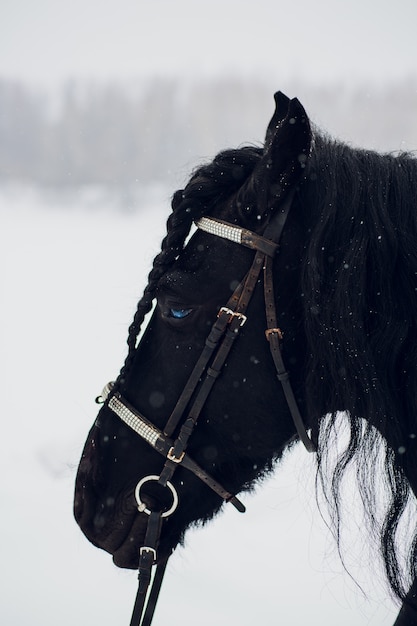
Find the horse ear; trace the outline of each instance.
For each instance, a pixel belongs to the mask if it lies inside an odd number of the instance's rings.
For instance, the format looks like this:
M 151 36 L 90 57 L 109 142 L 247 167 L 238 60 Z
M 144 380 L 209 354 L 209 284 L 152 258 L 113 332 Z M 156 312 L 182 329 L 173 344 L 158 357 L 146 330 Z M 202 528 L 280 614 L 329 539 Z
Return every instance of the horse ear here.
M 274 136 L 277 129 L 287 115 L 290 99 L 284 94 L 280 90 L 274 94 L 275 105 L 276 105 L 275 111 L 271 119 L 267 128 L 265 140 L 265 146 L 270 144 Z
M 310 125 L 307 114 L 299 101 L 295 98 L 290 100 L 281 92 L 277 92 L 274 96 L 276 106 L 275 111 L 267 128 L 263 156 L 256 174 L 258 179 L 259 191 L 263 191 L 264 210 L 276 206 L 277 202 L 281 201 L 289 189 L 298 183 L 303 174 L 310 151 L 312 138 Z

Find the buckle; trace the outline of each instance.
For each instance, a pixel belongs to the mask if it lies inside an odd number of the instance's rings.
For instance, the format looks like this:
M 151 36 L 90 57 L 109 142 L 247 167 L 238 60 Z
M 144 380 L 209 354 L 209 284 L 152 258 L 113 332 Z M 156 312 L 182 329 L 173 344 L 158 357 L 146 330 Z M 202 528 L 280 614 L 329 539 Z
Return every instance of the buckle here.
M 183 451 L 179 457 L 176 457 L 174 454 L 174 446 L 172 446 L 169 450 L 167 454 L 167 459 L 175 463 L 181 463 L 185 455 L 185 451 Z
M 229 314 L 230 318 L 228 322 L 229 324 L 231 320 L 234 316 L 240 320 L 240 326 L 242 327 L 245 323 L 247 320 L 247 316 L 239 312 L 236 312 L 227 307 L 221 307 L 217 316 L 218 318 L 223 313 Z
M 155 549 L 147 546 L 142 546 L 140 549 L 140 556 L 142 556 L 142 554 L 146 552 L 148 553 L 152 553 L 153 557 L 153 562 L 156 562 L 157 560 L 157 553 Z
M 267 339 L 269 343 L 270 339 L 270 335 L 275 333 L 278 335 L 278 339 L 281 341 L 283 338 L 283 333 L 280 328 L 270 328 L 272 329 L 267 329 L 265 332 L 266 339 Z

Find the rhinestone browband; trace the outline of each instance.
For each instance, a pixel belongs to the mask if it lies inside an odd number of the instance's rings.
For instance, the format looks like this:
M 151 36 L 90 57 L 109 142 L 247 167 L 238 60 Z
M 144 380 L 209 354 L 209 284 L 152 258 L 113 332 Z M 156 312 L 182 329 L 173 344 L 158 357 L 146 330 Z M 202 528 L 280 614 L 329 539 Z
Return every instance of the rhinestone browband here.
M 195 222 L 196 227 L 201 230 L 208 233 L 221 238 L 226 239 L 249 248 L 253 250 L 257 250 L 271 257 L 274 257 L 278 248 L 278 244 L 256 233 L 246 229 L 214 218 L 203 217 Z
M 212 218 L 203 217 L 195 222 L 197 228 L 211 234 L 234 242 L 240 244 L 242 243 L 242 235 L 243 229 L 240 227 L 225 223 Z

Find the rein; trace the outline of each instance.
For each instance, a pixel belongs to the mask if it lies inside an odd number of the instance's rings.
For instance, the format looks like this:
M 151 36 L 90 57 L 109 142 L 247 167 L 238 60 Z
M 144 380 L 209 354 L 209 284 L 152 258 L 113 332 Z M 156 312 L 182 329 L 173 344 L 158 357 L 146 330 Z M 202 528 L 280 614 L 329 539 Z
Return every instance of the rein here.
M 220 308 L 218 315 L 205 342 L 203 350 L 162 432 L 129 404 L 118 391 L 113 392 L 113 383 L 107 384 L 97 401 L 104 402 L 128 426 L 166 459 L 160 476 L 152 475 L 142 478 L 136 486 L 135 495 L 138 511 L 149 516 L 144 545 L 140 548 L 139 565 L 139 584 L 130 626 L 150 626 L 168 559 L 158 562 L 157 551 L 163 523 L 177 509 L 178 495 L 171 481 L 177 467 L 181 465 L 193 473 L 224 500 L 231 503 L 241 512 L 245 511 L 244 505 L 231 493 L 216 481 L 187 454 L 187 445 L 202 410 L 214 384 L 246 319 L 246 312 L 262 270 L 264 279 L 264 294 L 267 324 L 266 334 L 278 379 L 281 383 L 288 406 L 299 437 L 309 452 L 314 452 L 316 448 L 304 425 L 283 360 L 281 351 L 282 331 L 278 326 L 273 285 L 273 260 L 278 250 L 281 237 L 294 197 L 290 195 L 268 224 L 262 236 L 253 232 L 217 219 L 204 217 L 195 222 L 198 229 L 218 237 L 232 241 L 255 251 L 255 256 L 248 272 L 236 289 L 225 306 Z M 167 489 L 171 504 L 164 510 L 152 511 L 142 500 L 142 487 L 150 482 L 155 482 Z M 152 566 L 157 564 L 155 575 L 151 585 Z M 172 434 L 179 428 L 178 436 L 174 439 Z

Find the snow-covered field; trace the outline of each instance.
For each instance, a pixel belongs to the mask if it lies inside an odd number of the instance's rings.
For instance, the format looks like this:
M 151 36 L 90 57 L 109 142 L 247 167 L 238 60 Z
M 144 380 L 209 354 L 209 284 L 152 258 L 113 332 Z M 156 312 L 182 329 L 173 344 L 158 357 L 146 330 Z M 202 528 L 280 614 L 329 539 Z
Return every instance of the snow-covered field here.
M 111 557 L 90 545 L 72 519 L 72 496 L 76 467 L 88 429 L 98 411 L 93 398 L 116 375 L 124 357 L 127 328 L 152 258 L 159 246 L 169 208 L 169 192 L 160 190 L 134 214 L 117 212 L 109 206 L 83 209 L 81 197 L 66 201 L 58 196 L 47 202 L 32 191 L 2 190 L 0 194 L 1 336 L 1 500 L 0 533 L 1 590 L 0 621 L 4 626 L 103 626 L 128 625 L 136 589 L 136 574 L 113 567 Z M 177 550 L 169 567 L 154 622 L 156 626 L 180 623 L 184 626 L 279 625 L 390 626 L 396 610 L 379 580 L 383 577 L 372 560 L 366 568 L 353 569 L 370 597 L 367 601 L 340 565 L 333 541 L 316 511 L 312 461 L 300 445 L 255 495 L 244 497 L 249 512 L 241 516 L 232 507 L 205 528 L 189 532 L 186 548 Z M 353 535 L 350 561 L 354 566 L 363 548 Z

